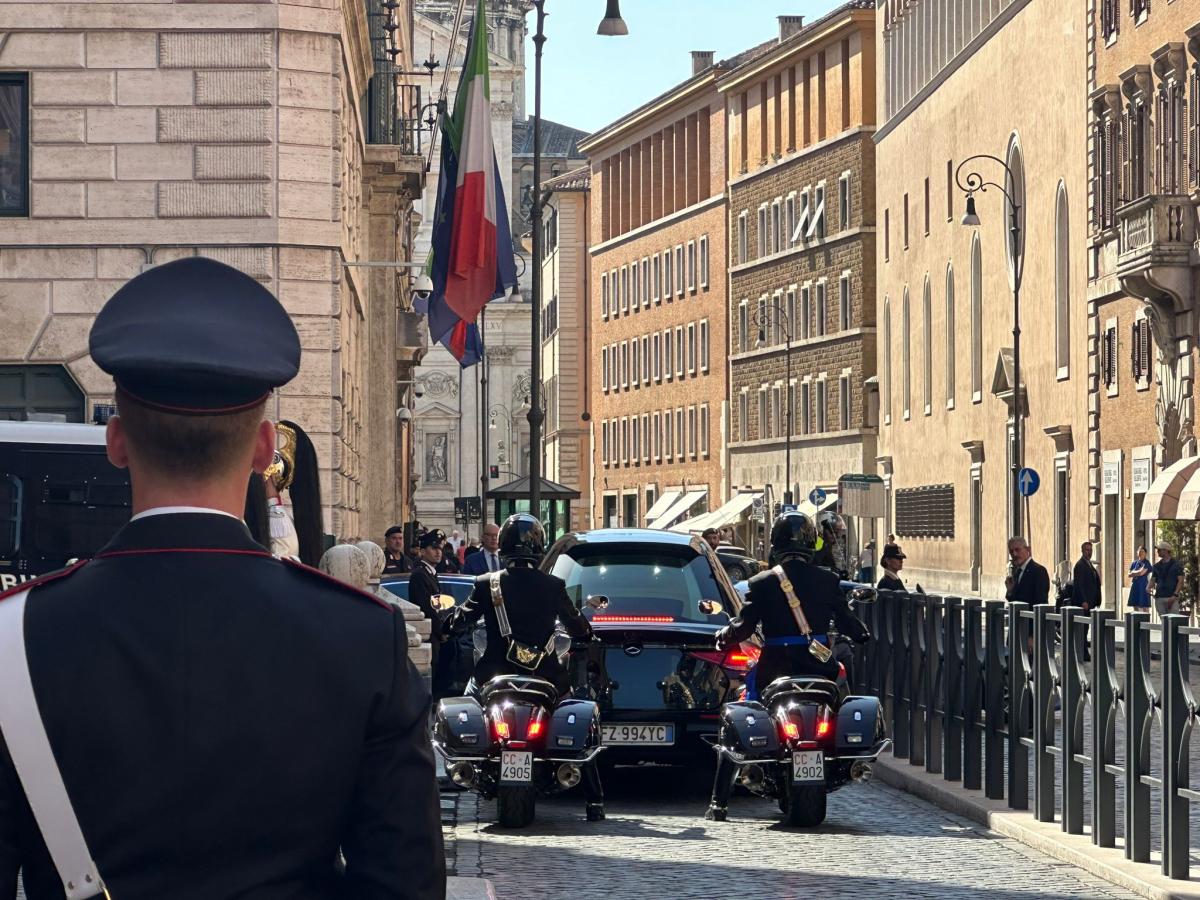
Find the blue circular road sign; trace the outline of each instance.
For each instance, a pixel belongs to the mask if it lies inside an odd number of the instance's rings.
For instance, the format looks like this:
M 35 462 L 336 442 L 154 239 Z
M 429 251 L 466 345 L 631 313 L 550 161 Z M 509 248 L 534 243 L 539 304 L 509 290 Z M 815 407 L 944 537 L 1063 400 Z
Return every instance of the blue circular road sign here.
M 821 488 L 817 487 L 812 490 L 808 496 L 809 501 L 815 506 L 819 507 L 826 501 L 827 497 L 826 493 Z
M 1020 495 L 1027 498 L 1035 494 L 1040 486 L 1040 478 L 1036 471 L 1031 468 L 1022 468 L 1018 474 L 1018 486 Z

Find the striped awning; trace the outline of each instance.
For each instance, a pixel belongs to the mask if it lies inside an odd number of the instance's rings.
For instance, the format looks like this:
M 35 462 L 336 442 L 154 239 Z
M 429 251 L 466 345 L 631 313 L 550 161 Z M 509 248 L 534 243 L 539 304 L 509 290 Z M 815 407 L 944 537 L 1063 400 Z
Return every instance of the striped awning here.
M 756 500 L 762 497 L 762 492 L 748 492 L 737 494 L 716 510 L 691 519 L 686 520 L 672 527 L 671 530 L 681 532 L 699 532 L 711 527 L 720 528 L 737 521 L 745 512 L 751 508 Z
M 682 497 L 682 491 L 678 490 L 671 490 L 663 493 L 650 508 L 645 515 L 645 521 L 649 523 L 654 521 L 664 513 L 676 502 Z
M 1200 467 L 1200 455 L 1180 460 L 1170 465 L 1154 480 L 1144 498 L 1141 516 L 1143 520 L 1176 519 L 1195 519 L 1197 501 L 1192 500 L 1190 493 L 1186 506 L 1191 509 L 1191 514 L 1186 514 L 1180 508 L 1183 497 Z
M 650 523 L 649 528 L 662 530 L 667 528 L 674 523 L 683 515 L 688 512 L 707 495 L 707 489 L 689 491 L 680 499 L 673 504 L 669 509 L 654 521 Z

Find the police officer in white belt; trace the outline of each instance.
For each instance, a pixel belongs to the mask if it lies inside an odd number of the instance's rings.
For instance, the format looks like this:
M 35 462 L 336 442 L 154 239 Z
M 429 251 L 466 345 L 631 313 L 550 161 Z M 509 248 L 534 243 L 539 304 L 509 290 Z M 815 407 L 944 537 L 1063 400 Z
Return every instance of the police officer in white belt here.
M 388 604 L 294 562 L 278 559 L 253 540 L 242 521 L 247 475 L 272 464 L 275 428 L 262 417 L 269 393 L 295 376 L 301 356 L 297 333 L 281 304 L 258 282 L 223 264 L 194 256 L 149 270 L 118 291 L 95 320 L 89 343 L 94 362 L 115 378 L 118 415 L 108 425 L 108 457 L 130 471 L 134 516 L 94 558 L 2 596 L 0 610 L 0 900 L 12 900 L 19 870 L 29 900 L 110 896 L 116 900 L 333 900 L 337 898 L 444 898 L 445 872 L 434 767 L 426 728 L 429 700 L 407 655 L 406 623 Z

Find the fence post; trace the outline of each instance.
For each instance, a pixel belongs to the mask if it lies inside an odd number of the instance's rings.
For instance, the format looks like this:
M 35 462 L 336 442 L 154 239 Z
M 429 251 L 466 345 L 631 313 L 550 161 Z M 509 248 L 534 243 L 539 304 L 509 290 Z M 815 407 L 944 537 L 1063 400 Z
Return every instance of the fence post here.
M 1125 761 L 1124 785 L 1125 793 L 1125 857 L 1136 862 L 1148 862 L 1150 858 L 1150 787 L 1141 781 L 1141 776 L 1150 774 L 1148 740 L 1143 748 L 1142 735 L 1147 727 L 1150 702 L 1147 686 L 1150 656 L 1149 632 L 1140 626 L 1149 622 L 1149 613 L 1125 613 L 1125 718 L 1124 739 Z
M 942 772 L 942 758 L 945 708 L 939 713 L 938 706 L 943 697 L 944 665 L 944 655 L 942 625 L 944 600 L 940 597 L 928 596 L 925 600 L 925 662 L 923 674 L 925 702 L 925 765 L 927 773 L 936 774 Z
M 1092 613 L 1091 627 L 1093 651 L 1091 687 L 1092 701 L 1091 707 L 1092 813 L 1092 841 L 1099 847 L 1115 847 L 1116 825 L 1116 775 L 1107 767 L 1116 765 L 1116 728 L 1117 708 L 1120 696 L 1115 684 L 1115 631 L 1106 624 L 1114 618 L 1114 612 L 1106 610 L 1097 610 Z
M 977 790 L 982 786 L 983 761 L 981 739 L 984 683 L 983 672 L 982 603 L 978 598 L 964 598 L 962 602 L 963 632 L 962 713 L 963 717 L 962 738 L 962 782 L 964 787 Z
M 1162 873 L 1172 879 L 1188 879 L 1190 870 L 1189 849 L 1190 831 L 1188 799 L 1180 796 L 1179 788 L 1189 788 L 1189 763 L 1184 744 L 1189 718 L 1186 687 L 1188 680 L 1188 636 L 1180 633 L 1180 628 L 1186 626 L 1188 619 L 1181 615 L 1162 616 L 1162 642 L 1163 688 L 1161 697 L 1163 721 L 1163 757 L 1162 780 L 1164 819 L 1162 829 Z
M 1063 799 L 1062 828 L 1066 833 L 1083 834 L 1084 805 L 1083 722 L 1085 710 L 1082 673 L 1085 639 L 1079 623 L 1088 621 L 1082 609 L 1065 605 L 1062 609 L 1062 641 L 1063 653 L 1062 690 L 1062 781 Z
M 906 676 L 908 680 L 909 714 L 909 764 L 923 766 L 925 761 L 925 735 L 922 715 L 927 699 L 924 695 L 924 670 L 927 660 L 927 649 L 925 645 L 924 617 L 927 612 L 923 596 L 908 594 L 909 667 Z
M 871 672 L 872 672 L 871 692 L 878 696 L 883 707 L 884 722 L 890 722 L 893 705 L 893 700 L 889 693 L 890 669 L 893 647 L 892 641 L 893 635 L 890 619 L 894 609 L 894 602 L 890 593 L 880 592 L 873 604 L 872 641 L 870 645 L 872 660 Z
M 985 649 L 985 678 L 984 682 L 986 713 L 984 736 L 985 754 L 985 796 L 991 799 L 1003 799 L 1005 795 L 1005 749 L 1008 719 L 1012 716 L 1006 709 L 1005 697 L 1008 690 L 1009 675 L 1006 660 L 1005 621 L 1009 614 L 1006 604 L 1000 601 L 988 601 L 983 608 L 986 620 Z
M 962 670 L 963 648 L 962 621 L 963 601 L 957 597 L 945 597 L 944 605 L 942 637 L 943 731 L 943 770 L 945 779 L 951 781 L 962 781 L 963 689 L 963 674 Z
M 1055 623 L 1047 618 L 1055 610 L 1051 604 L 1039 604 L 1034 607 L 1034 692 L 1033 711 L 1034 777 L 1035 785 L 1034 814 L 1038 821 L 1053 822 L 1055 810 L 1055 769 L 1053 753 L 1050 748 L 1054 746 L 1055 722 L 1053 701 L 1055 696 L 1055 675 L 1053 665 L 1055 638 Z
M 1028 809 L 1029 778 L 1029 761 L 1027 749 L 1022 740 L 1027 732 L 1026 722 L 1030 721 L 1032 699 L 1029 695 L 1028 653 L 1031 636 L 1022 613 L 1030 609 L 1029 605 L 1021 602 L 1010 602 L 1008 608 L 1009 625 L 1008 634 L 1008 671 L 1009 707 L 1007 735 L 1008 745 L 1008 803 L 1010 808 L 1024 810 Z
M 900 592 L 890 592 L 892 637 L 891 645 L 892 659 L 892 727 L 894 756 L 907 759 L 910 753 L 909 740 L 909 724 L 906 692 L 909 684 L 908 665 L 909 649 L 905 633 L 908 623 L 908 594 Z

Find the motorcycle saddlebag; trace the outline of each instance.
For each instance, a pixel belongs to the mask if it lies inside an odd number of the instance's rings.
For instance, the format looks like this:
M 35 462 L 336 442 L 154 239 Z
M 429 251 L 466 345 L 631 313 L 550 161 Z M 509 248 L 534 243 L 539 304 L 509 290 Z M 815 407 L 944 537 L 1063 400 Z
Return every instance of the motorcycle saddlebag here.
M 590 701 L 570 699 L 562 702 L 553 712 L 545 744 L 547 755 L 568 756 L 580 754 L 600 741 L 599 709 L 597 704 Z
M 721 727 L 722 740 L 725 746 L 748 757 L 773 756 L 777 754 L 780 746 L 777 725 L 761 702 L 733 702 L 725 704 L 722 710 Z
M 490 739 L 487 726 L 481 706 L 473 697 L 448 697 L 439 702 L 435 722 L 435 734 L 448 750 L 462 751 L 466 755 L 483 752 L 487 749 Z
M 838 754 L 853 755 L 870 751 L 878 740 L 884 737 L 884 727 L 880 702 L 876 697 L 851 696 L 844 701 L 838 712 L 837 731 L 836 730 Z

